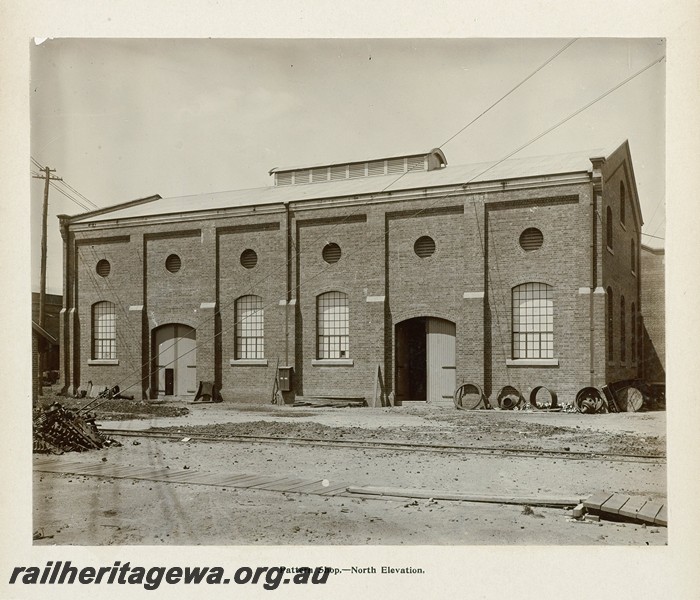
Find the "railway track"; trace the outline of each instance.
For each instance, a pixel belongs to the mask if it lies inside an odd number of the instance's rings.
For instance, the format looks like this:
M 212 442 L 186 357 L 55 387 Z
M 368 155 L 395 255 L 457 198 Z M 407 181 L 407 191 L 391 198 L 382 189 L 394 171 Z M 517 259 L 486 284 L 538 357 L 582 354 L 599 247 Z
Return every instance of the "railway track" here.
M 609 462 L 631 462 L 657 464 L 666 464 L 666 456 L 659 454 L 652 455 L 647 454 L 610 453 L 556 450 L 537 448 L 451 445 L 447 444 L 429 444 L 410 442 L 400 442 L 365 440 L 332 440 L 315 438 L 271 436 L 232 435 L 214 436 L 153 430 L 139 431 L 99 428 L 102 433 L 111 437 L 135 437 L 180 440 L 187 436 L 192 442 L 247 443 L 263 443 L 291 445 L 359 449 L 382 450 L 400 452 L 433 452 L 453 454 L 499 455 L 536 458 L 543 457 L 571 460 L 595 460 Z

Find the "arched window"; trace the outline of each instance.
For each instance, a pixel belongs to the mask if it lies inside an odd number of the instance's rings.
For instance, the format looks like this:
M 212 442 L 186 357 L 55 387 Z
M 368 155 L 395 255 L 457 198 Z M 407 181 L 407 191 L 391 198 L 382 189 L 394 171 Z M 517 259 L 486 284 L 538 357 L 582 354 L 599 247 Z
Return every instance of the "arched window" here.
M 613 250 L 613 231 L 612 214 L 612 210 L 610 206 L 608 206 L 606 212 L 606 244 L 609 249 Z
M 636 244 L 634 239 L 631 239 L 630 248 L 630 253 L 631 269 L 632 273 L 636 273 Z
M 533 358 L 553 358 L 553 289 L 550 285 L 532 282 L 519 285 L 513 288 L 512 293 L 512 355 L 514 359 Z
M 620 361 L 624 363 L 626 359 L 626 324 L 625 305 L 625 301 L 624 296 L 621 296 L 620 301 Z
M 92 305 L 92 349 L 91 354 L 93 359 L 98 360 L 112 360 L 116 359 L 116 320 L 115 305 L 108 301 L 101 301 Z
M 620 181 L 620 222 L 624 224 L 625 222 L 625 214 L 626 194 L 624 182 Z
M 349 358 L 349 311 L 347 295 L 342 292 L 333 291 L 320 294 L 317 298 L 317 359 L 328 359 Z
M 613 294 L 612 289 L 608 286 L 606 293 L 607 307 L 606 305 L 607 319 L 607 341 L 608 361 L 612 361 L 614 348 L 613 341 Z
M 237 299 L 235 303 L 235 315 L 236 329 L 235 340 L 236 344 L 235 359 L 264 359 L 264 311 L 261 297 L 256 295 L 246 295 Z
M 636 314 L 636 307 L 634 302 L 633 302 L 630 309 L 631 315 L 631 357 L 632 363 L 636 363 L 637 359 L 637 347 Z

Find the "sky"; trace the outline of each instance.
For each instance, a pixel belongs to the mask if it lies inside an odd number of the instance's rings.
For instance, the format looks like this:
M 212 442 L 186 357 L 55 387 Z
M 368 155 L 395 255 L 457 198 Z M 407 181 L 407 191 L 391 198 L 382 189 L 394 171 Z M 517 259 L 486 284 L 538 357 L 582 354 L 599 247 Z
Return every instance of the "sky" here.
M 397 155 L 441 147 L 450 165 L 500 160 L 665 54 L 664 39 L 583 38 L 576 41 L 499 104 L 453 138 L 464 127 L 574 39 L 87 39 L 47 39 L 31 48 L 31 158 L 65 181 L 52 184 L 49 194 L 47 292 L 62 294 L 62 246 L 56 214 L 82 214 L 80 204 L 104 207 L 156 194 L 167 197 L 271 185 L 270 168 Z M 516 158 L 604 148 L 610 150 L 629 140 L 644 223 L 642 243 L 663 248 L 665 232 L 665 60 L 651 68 L 518 153 Z M 32 290 L 39 290 L 41 215 L 44 181 L 31 179 Z M 30 173 L 38 170 L 30 160 Z

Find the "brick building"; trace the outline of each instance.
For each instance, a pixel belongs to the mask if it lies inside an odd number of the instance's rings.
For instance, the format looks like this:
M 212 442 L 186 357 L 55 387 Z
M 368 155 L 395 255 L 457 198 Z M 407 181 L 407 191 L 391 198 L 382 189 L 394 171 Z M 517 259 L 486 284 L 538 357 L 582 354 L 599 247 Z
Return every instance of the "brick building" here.
M 641 255 L 642 274 L 644 283 L 642 290 L 643 322 L 643 362 L 641 374 L 648 382 L 665 383 L 665 251 L 661 249 L 655 249 L 643 245 Z
M 40 323 L 40 293 L 32 292 L 32 390 L 33 402 L 36 402 L 43 391 L 43 382 L 50 382 L 54 380 L 54 376 L 59 370 L 59 317 L 62 307 L 62 296 L 52 294 L 45 294 L 45 307 L 44 328 Z M 42 379 L 42 373 L 49 376 Z
M 448 402 L 460 382 L 477 382 L 492 401 L 504 385 L 516 386 L 524 395 L 540 384 L 557 392 L 561 401 L 571 401 L 580 387 L 638 376 L 641 363 L 640 236 L 642 221 L 629 148 L 626 142 L 612 152 L 589 152 L 450 167 L 441 150 L 376 159 L 272 169 L 270 187 L 174 198 L 155 196 L 72 217 L 60 216 L 64 248 L 64 308 L 61 319 L 62 369 L 68 393 L 89 380 L 128 389 L 138 397 L 192 396 L 199 380 L 216 382 L 225 400 L 269 402 L 277 365 L 293 366 L 292 390 L 284 395 L 287 402 L 298 396 L 373 397 L 378 366 L 383 399 L 393 392 L 397 401 Z

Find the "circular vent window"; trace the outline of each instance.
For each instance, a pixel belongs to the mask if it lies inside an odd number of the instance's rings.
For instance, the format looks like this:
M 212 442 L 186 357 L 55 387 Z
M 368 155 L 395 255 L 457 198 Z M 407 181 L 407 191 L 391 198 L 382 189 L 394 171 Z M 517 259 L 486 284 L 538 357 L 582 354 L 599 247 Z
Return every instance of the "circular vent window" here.
M 175 254 L 172 254 L 167 257 L 165 264 L 167 270 L 172 273 L 175 273 L 179 271 L 181 267 L 181 260 L 179 256 Z
M 426 258 L 432 256 L 434 253 L 436 248 L 435 241 L 431 237 L 427 236 L 422 236 L 416 240 L 414 246 L 414 250 L 416 254 L 421 258 Z
M 240 260 L 241 265 L 247 269 L 251 269 L 255 267 L 257 263 L 258 258 L 256 252 L 251 249 L 245 249 L 241 255 Z
M 110 262 L 105 259 L 101 259 L 103 260 L 99 260 L 96 266 L 96 271 L 98 275 L 102 277 L 106 277 L 110 274 L 111 268 Z
M 322 254 L 323 258 L 327 263 L 331 264 L 336 263 L 340 260 L 341 256 L 341 249 L 337 244 L 333 243 L 328 243 L 323 249 Z
M 539 249 L 543 243 L 543 234 L 538 228 L 528 228 L 521 233 L 519 241 L 521 247 L 526 251 L 533 251 Z

